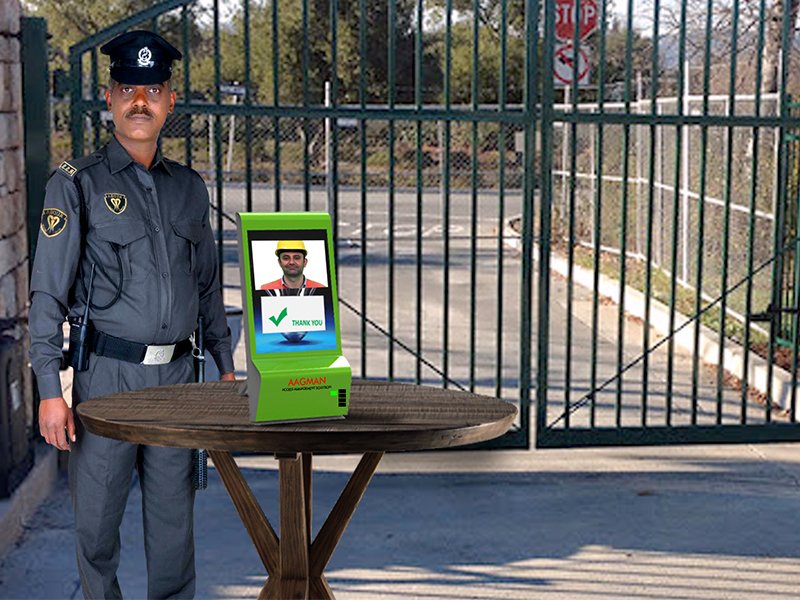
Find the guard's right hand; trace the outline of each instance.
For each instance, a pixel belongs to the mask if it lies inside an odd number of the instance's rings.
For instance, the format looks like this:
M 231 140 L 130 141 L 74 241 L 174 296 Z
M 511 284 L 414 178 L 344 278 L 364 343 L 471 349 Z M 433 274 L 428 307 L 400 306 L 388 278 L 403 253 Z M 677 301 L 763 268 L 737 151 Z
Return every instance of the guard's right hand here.
M 46 399 L 41 399 L 39 407 L 39 425 L 40 431 L 47 443 L 61 450 L 70 451 L 70 446 L 66 435 L 73 443 L 76 439 L 75 426 L 72 411 L 62 396 Z

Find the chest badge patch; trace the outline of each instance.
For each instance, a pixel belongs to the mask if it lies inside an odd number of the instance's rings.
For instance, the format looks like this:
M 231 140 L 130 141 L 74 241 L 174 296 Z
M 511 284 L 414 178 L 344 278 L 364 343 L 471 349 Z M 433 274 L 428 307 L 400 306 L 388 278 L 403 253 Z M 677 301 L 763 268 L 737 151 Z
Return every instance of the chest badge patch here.
M 51 238 L 56 236 L 63 232 L 66 227 L 68 219 L 66 214 L 59 209 L 51 208 L 47 208 L 43 210 L 41 218 L 40 229 L 45 236 Z
M 127 207 L 127 199 L 125 195 L 120 193 L 106 193 L 104 196 L 104 200 L 107 207 L 114 214 L 118 215 L 125 211 Z

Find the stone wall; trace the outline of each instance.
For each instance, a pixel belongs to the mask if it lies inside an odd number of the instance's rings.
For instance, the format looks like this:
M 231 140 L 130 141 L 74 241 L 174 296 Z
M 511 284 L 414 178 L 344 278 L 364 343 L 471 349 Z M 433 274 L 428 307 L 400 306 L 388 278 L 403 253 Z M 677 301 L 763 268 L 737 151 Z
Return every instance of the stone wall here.
M 22 104 L 22 67 L 20 61 L 20 44 L 19 37 L 21 10 L 19 0 L 1 0 L 0 5 L 0 319 L 21 319 L 21 325 L 16 330 L 16 336 L 27 341 L 27 332 L 24 326 L 28 303 L 28 273 L 29 269 L 26 218 L 27 199 L 25 189 L 24 148 Z M 30 395 L 29 369 L 25 369 L 25 388 Z

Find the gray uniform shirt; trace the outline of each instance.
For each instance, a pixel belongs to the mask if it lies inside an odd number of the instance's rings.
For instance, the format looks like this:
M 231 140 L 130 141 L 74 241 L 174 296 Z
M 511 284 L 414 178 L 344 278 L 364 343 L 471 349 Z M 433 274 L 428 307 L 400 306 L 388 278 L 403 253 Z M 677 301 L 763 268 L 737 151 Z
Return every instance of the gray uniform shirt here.
M 62 396 L 59 371 L 63 340 L 62 325 L 66 316 L 82 316 L 92 262 L 96 264 L 92 305 L 103 306 L 115 299 L 121 272 L 123 282 L 118 300 L 105 310 L 91 309 L 90 320 L 97 330 L 123 339 L 148 344 L 168 344 L 187 339 L 197 326 L 198 315 L 205 317 L 206 347 L 222 373 L 233 372 L 230 336 L 223 305 L 214 238 L 209 222 L 208 190 L 196 171 L 162 157 L 159 150 L 149 171 L 134 161 L 115 137 L 104 148 L 89 156 L 62 164 L 48 184 L 31 280 L 30 357 L 42 399 Z M 85 201 L 85 229 L 82 240 L 79 185 Z

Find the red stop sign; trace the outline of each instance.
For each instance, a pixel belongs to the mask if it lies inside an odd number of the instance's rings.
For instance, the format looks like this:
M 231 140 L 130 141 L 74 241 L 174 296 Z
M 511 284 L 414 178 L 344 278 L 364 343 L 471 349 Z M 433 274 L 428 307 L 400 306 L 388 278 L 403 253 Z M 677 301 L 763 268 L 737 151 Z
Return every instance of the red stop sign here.
M 556 36 L 559 40 L 569 41 L 573 40 L 575 25 L 578 0 L 556 0 L 556 22 L 555 26 Z M 597 28 L 598 22 L 598 8 L 595 0 L 580 0 L 579 33 L 579 39 L 583 39 L 589 35 Z

